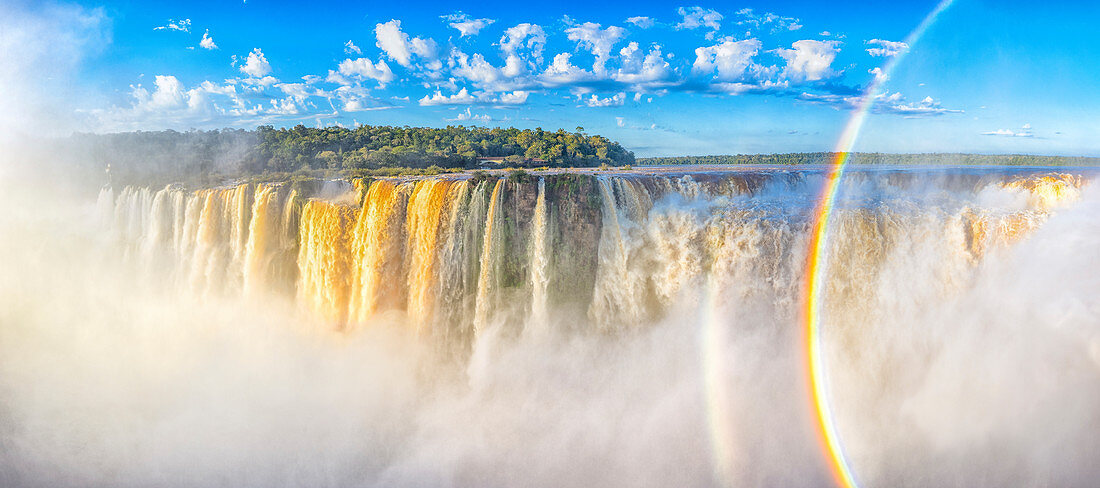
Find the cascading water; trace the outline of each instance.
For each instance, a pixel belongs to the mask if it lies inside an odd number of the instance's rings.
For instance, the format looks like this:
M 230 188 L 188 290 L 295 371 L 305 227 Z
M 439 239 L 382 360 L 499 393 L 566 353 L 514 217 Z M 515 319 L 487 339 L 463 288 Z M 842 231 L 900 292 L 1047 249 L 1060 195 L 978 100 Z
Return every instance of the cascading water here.
M 265 184 L 187 192 L 174 186 L 155 191 L 142 188 L 104 189 L 99 199 L 114 215 L 107 218 L 128 254 L 138 253 L 141 264 L 164 263 L 176 267 L 199 293 L 260 294 L 291 287 L 304 307 L 341 328 L 350 322 L 364 323 L 383 311 L 402 310 L 414 328 L 429 334 L 433 329 L 484 330 L 502 308 L 519 309 L 534 330 L 548 328 L 556 293 L 576 282 L 592 284 L 585 312 L 593 327 L 610 330 L 657 321 L 689 290 L 698 289 L 710 275 L 720 287 L 751 295 L 769 288 L 768 295 L 790 307 L 797 298 L 799 243 L 805 230 L 805 197 L 793 197 L 814 175 L 735 173 L 668 176 L 664 175 L 542 176 L 534 184 L 501 180 L 474 183 L 448 176 L 404 181 L 383 179 L 347 185 L 342 193 L 327 183 L 304 203 L 287 185 Z M 1055 210 L 1079 198 L 1082 177 L 1068 174 L 1020 174 L 995 179 L 967 174 L 945 179 L 941 188 L 928 189 L 917 175 L 892 174 L 882 178 L 869 174 L 852 177 L 849 207 L 841 211 L 832 258 L 839 265 L 830 283 L 831 309 L 839 324 L 860 323 L 874 313 L 885 263 L 897 254 L 923 247 L 942 253 L 933 272 L 946 291 L 963 286 L 968 272 L 989 252 L 1009 246 L 1037 228 Z M 582 256 L 587 277 L 557 274 L 553 268 L 571 258 L 552 244 L 569 240 Z M 587 185 L 583 191 L 565 197 L 569 185 Z M 586 206 L 563 213 L 564 205 Z M 529 296 L 526 307 L 513 302 Z
M 548 229 L 549 221 L 546 197 L 545 178 L 539 178 L 538 185 L 538 194 L 535 206 L 532 227 L 530 284 L 531 282 L 531 314 L 529 325 L 533 333 L 546 335 L 550 320 L 549 304 L 547 295 L 550 277 L 550 253 L 548 237 Z

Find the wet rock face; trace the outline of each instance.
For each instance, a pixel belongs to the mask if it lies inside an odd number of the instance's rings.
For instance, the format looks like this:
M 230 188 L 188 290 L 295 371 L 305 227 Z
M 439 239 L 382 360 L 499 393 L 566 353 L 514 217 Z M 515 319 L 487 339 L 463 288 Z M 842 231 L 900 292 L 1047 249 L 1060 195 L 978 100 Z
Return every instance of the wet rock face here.
M 551 305 L 567 309 L 583 309 L 591 300 L 595 281 L 599 238 L 601 230 L 601 200 L 593 176 L 564 174 L 548 176 L 546 180 L 546 196 L 550 212 L 551 264 L 552 274 L 549 288 Z

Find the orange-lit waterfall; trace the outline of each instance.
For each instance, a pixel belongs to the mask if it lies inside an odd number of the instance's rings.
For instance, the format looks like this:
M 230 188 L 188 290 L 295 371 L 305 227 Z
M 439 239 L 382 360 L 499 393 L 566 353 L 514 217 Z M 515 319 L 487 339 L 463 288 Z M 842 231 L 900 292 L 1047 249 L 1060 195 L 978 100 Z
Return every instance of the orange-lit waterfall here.
M 398 305 L 404 266 L 404 229 L 405 207 L 410 184 L 399 184 L 383 180 L 373 183 L 368 190 L 352 232 L 351 251 L 354 256 L 351 275 L 345 275 L 344 279 L 350 279 L 351 289 L 351 317 L 358 322 L 365 321 L 377 311 L 385 307 Z
M 319 185 L 248 184 L 189 192 L 179 188 L 105 190 L 101 198 L 113 199 L 111 222 L 128 255 L 175 267 L 177 278 L 194 292 L 252 296 L 292 293 L 302 307 L 339 329 L 368 322 L 379 313 L 403 311 L 411 327 L 429 335 L 468 337 L 489 325 L 500 312 L 534 328 L 547 328 L 554 308 L 568 306 L 584 314 L 594 327 L 608 330 L 660 319 L 683 292 L 717 271 L 716 283 L 728 283 L 747 265 L 757 273 L 792 273 L 805 223 L 801 210 L 776 197 L 813 183 L 813 173 L 744 171 L 679 175 L 544 175 L 537 179 L 473 181 L 459 177 L 357 180 L 340 196 L 318 199 Z M 1026 237 L 1051 213 L 1079 199 L 1082 176 L 1065 173 L 1032 173 L 999 177 L 957 175 L 942 180 L 943 190 L 957 194 L 956 202 L 937 204 L 937 213 L 907 211 L 903 200 L 896 206 L 860 203 L 857 193 L 837 224 L 843 235 L 833 252 L 842 265 L 831 285 L 832 307 L 842 323 L 859 322 L 875 295 L 873 278 L 884 260 L 915 231 L 940 234 L 947 262 L 958 258 L 972 266 L 986 253 Z M 914 175 L 894 174 L 884 177 L 863 176 L 864 180 L 901 193 L 921 180 Z M 945 288 L 960 279 L 956 268 L 945 266 L 941 272 Z M 790 301 L 794 276 L 773 284 Z M 984 205 L 981 196 L 997 195 L 1008 204 Z

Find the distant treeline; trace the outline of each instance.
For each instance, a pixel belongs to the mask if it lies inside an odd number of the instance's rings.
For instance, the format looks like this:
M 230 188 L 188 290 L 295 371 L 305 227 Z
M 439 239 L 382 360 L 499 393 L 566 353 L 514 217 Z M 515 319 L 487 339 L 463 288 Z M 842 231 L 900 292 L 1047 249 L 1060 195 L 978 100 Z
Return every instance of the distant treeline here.
M 255 130 L 239 130 L 133 132 L 101 135 L 77 134 L 72 139 L 97 165 L 111 165 L 113 177 L 134 180 L 162 179 L 188 181 L 266 174 L 326 170 L 373 170 L 389 168 L 463 168 L 476 166 L 479 158 L 493 157 L 506 158 L 503 165 L 514 166 L 532 165 L 553 167 L 618 166 L 634 164 L 634 154 L 606 137 L 586 134 L 580 126 L 575 132 L 534 130 L 453 126 L 438 128 L 383 126 L 309 128 L 299 125 L 292 128 L 259 127 Z
M 1100 158 L 1088 157 L 1021 155 L 990 155 L 955 153 L 893 154 L 887 153 L 860 153 L 849 153 L 848 163 L 859 165 L 999 165 L 1022 166 L 1100 166 Z M 637 158 L 637 165 L 790 165 L 827 164 L 834 160 L 837 153 L 827 152 L 807 153 L 755 154 L 661 157 Z

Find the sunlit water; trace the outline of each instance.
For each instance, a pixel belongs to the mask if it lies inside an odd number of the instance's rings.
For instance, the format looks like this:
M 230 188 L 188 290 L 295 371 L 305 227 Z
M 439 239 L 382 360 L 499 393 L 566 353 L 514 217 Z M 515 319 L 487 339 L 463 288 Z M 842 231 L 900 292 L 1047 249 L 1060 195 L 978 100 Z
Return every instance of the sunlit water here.
M 0 486 L 825 486 L 830 480 L 814 425 L 807 385 L 800 311 L 812 203 L 821 187 L 821 172 L 762 168 L 736 171 L 666 169 L 567 177 L 535 174 L 525 181 L 441 178 L 305 185 L 245 185 L 193 191 L 176 188 L 105 188 L 97 197 L 8 177 L 0 197 L 0 407 Z M 852 171 L 843 182 L 830 240 L 825 330 L 830 381 L 839 430 L 856 474 L 865 486 L 1091 486 L 1100 473 L 1100 264 L 1100 201 L 1091 172 L 1070 168 L 884 169 Z

